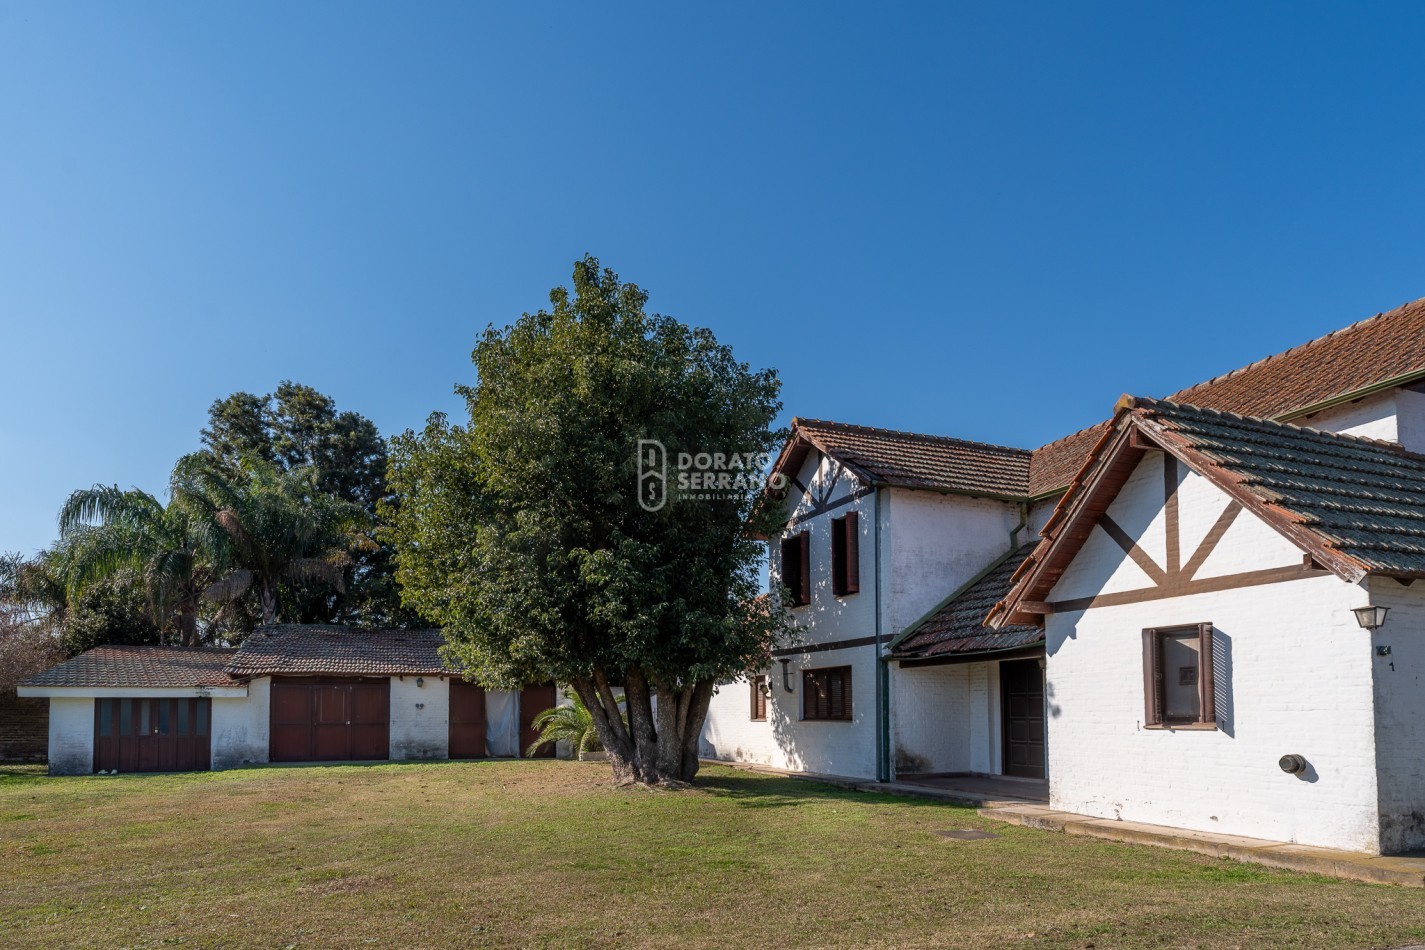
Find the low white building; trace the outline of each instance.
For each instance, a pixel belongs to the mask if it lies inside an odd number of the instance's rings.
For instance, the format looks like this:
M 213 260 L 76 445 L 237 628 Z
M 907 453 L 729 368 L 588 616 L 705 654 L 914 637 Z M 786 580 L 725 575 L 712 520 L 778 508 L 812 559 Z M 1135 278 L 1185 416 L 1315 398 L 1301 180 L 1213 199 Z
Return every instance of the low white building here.
M 19 695 L 49 698 L 49 767 L 51 774 L 222 769 L 269 762 L 403 760 L 519 756 L 536 738 L 531 719 L 562 700 L 553 684 L 532 685 L 519 692 L 488 690 L 462 679 L 440 658 L 441 634 L 436 630 L 365 630 L 334 626 L 280 625 L 258 629 L 236 650 L 135 646 L 100 646 L 24 681 Z

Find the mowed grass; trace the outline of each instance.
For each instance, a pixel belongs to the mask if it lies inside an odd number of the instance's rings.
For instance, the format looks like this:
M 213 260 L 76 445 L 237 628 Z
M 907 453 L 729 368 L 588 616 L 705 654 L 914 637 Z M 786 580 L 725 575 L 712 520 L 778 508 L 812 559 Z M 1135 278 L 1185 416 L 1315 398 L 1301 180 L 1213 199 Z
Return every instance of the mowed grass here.
M 611 788 L 606 766 L 566 762 L 485 762 L 256 769 L 191 775 L 48 778 L 36 769 L 0 768 L 0 944 L 22 946 L 383 946 L 510 945 L 559 946 L 963 946 L 1178 947 L 1395 946 L 1425 940 L 1425 892 L 1303 876 L 1182 853 L 1089 840 L 990 823 L 964 807 L 845 790 L 710 766 L 691 791 L 659 792 Z M 936 833 L 964 827 L 993 831 L 997 839 L 955 842 Z

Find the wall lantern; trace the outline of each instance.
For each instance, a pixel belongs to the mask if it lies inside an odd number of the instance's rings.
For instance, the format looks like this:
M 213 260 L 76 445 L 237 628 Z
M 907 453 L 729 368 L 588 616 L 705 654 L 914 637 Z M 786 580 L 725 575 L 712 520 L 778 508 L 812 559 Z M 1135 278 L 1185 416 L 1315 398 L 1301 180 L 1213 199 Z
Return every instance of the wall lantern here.
M 789 668 L 790 658 L 781 658 L 780 662 L 782 666 L 782 683 L 783 687 L 786 692 L 793 692 L 793 687 L 789 672 Z
M 418 688 L 424 686 L 424 681 L 423 677 L 416 677 L 416 684 Z
M 1373 631 L 1379 628 L 1384 624 L 1388 612 L 1390 608 L 1377 606 L 1365 606 L 1352 609 L 1361 628 L 1369 631 Z

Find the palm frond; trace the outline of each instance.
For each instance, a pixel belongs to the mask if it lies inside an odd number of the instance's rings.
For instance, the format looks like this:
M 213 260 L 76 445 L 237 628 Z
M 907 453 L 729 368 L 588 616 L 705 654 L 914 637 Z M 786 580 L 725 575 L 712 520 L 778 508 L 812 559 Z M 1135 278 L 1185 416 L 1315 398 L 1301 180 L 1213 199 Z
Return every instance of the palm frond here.
M 236 569 L 207 587 L 201 595 L 204 601 L 212 603 L 227 603 L 237 600 L 251 588 L 256 577 L 253 571 L 245 569 Z

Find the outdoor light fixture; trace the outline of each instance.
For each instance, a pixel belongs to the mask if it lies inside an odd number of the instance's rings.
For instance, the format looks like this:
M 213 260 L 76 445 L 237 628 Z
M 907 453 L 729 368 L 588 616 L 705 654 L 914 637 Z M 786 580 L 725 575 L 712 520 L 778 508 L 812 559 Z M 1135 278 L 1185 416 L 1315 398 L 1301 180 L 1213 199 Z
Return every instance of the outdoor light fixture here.
M 1384 623 L 1390 607 L 1368 606 L 1352 608 L 1360 627 L 1369 631 L 1373 631 L 1381 627 Z
M 790 677 L 789 670 L 790 658 L 781 658 L 780 662 L 782 666 L 782 681 L 783 687 L 786 692 L 793 692 L 793 688 Z
M 416 682 L 417 687 L 424 687 L 424 681 L 423 677 L 417 677 Z

